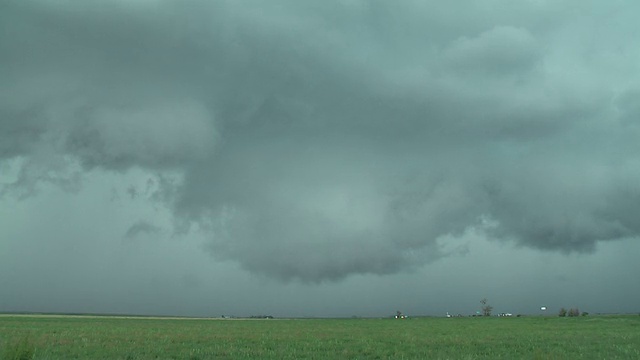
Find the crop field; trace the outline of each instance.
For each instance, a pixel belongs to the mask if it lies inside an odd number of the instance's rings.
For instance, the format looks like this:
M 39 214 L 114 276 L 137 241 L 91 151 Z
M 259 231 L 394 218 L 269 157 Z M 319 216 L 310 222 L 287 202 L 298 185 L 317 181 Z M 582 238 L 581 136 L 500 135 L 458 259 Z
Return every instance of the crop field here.
M 246 320 L 104 317 L 60 316 L 32 316 L 0 315 L 0 358 L 5 359 L 497 359 L 640 359 L 640 316 L 589 316 L 573 318 L 546 317 L 480 318 L 416 318 L 404 320 L 386 319 L 280 319 Z

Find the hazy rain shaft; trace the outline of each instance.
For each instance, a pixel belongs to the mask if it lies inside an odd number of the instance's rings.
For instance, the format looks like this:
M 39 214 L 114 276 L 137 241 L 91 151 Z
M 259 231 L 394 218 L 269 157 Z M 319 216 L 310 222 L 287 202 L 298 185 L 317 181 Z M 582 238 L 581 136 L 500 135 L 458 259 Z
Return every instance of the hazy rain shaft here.
M 213 261 L 229 262 L 258 277 L 322 285 L 357 275 L 386 275 L 410 273 L 453 255 L 463 257 L 471 245 L 464 236 L 551 253 L 595 253 L 600 243 L 640 237 L 640 49 L 637 45 L 639 5 L 632 1 L 598 2 L 566 1 L 469 1 L 453 4 L 431 1 L 404 1 L 392 4 L 380 1 L 92 1 L 7 1 L 0 12 L 0 161 L 2 201 L 28 202 L 51 192 L 58 198 L 88 199 L 87 178 L 111 192 L 111 202 L 125 204 L 131 217 L 115 242 L 152 250 L 155 237 L 203 237 L 202 251 Z M 52 247 L 59 241 L 54 233 L 45 240 Z M 74 222 L 110 221 L 78 217 Z

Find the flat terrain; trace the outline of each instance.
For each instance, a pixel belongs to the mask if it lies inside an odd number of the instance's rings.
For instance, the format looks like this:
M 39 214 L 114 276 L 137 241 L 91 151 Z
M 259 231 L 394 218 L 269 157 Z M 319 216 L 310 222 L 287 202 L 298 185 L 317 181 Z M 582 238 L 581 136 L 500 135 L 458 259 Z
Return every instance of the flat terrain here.
M 4 359 L 305 359 L 581 359 L 640 359 L 640 316 L 591 316 L 572 318 L 547 317 L 479 318 L 417 318 L 405 320 L 385 319 L 300 319 L 235 320 L 56 316 L 26 316 L 0 315 L 0 357 Z

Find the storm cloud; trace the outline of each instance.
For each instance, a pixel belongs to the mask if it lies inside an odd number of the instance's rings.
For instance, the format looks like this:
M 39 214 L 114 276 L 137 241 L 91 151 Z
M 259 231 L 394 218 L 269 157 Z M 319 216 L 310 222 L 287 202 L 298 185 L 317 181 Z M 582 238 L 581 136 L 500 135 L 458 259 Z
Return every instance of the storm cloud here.
M 615 2 L 467 1 L 465 6 L 428 1 L 406 1 L 394 4 L 378 1 L 147 1 L 34 1 L 6 2 L 0 14 L 0 151 L 0 159 L 18 175 L 2 183 L 2 196 L 30 196 L 46 181 L 72 190 L 82 186 L 83 175 L 94 172 L 121 174 L 136 170 L 177 179 L 171 186 L 160 186 L 146 198 L 168 207 L 177 231 L 201 231 L 207 237 L 206 249 L 214 259 L 233 261 L 249 272 L 286 281 L 318 282 L 339 280 L 354 274 L 391 274 L 416 269 L 452 253 L 447 242 L 470 231 L 526 247 L 566 253 L 595 251 L 597 243 L 640 237 L 640 82 L 637 14 L 640 6 L 630 1 Z M 127 237 L 160 232 L 159 225 L 140 220 L 125 233 Z

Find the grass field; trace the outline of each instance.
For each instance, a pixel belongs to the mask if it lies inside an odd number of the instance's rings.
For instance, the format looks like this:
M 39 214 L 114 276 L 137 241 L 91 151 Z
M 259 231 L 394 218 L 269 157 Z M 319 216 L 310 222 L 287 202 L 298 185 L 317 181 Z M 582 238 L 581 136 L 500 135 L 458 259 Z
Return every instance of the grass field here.
M 574 318 L 542 317 L 486 318 L 418 318 L 406 320 L 384 319 L 348 319 L 230 320 L 53 316 L 6 316 L 0 316 L 0 356 L 4 359 L 244 359 L 529 359 L 640 359 L 640 316 L 590 316 Z

